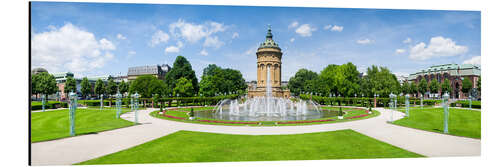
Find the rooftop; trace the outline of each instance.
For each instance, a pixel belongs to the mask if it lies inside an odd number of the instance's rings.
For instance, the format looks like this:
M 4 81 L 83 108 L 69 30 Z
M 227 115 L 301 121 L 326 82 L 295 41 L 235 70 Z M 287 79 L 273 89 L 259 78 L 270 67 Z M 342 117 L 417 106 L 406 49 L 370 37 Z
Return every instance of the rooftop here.
M 169 65 L 163 64 L 164 65 L 145 66 L 129 67 L 128 71 L 128 75 L 144 75 L 149 74 L 156 75 L 165 73 L 169 71 L 171 67 Z
M 278 45 L 272 38 L 273 36 L 271 32 L 271 28 L 269 24 L 268 31 L 266 36 L 266 40 L 262 43 L 260 44 L 259 49 L 262 48 L 276 48 L 281 50 Z

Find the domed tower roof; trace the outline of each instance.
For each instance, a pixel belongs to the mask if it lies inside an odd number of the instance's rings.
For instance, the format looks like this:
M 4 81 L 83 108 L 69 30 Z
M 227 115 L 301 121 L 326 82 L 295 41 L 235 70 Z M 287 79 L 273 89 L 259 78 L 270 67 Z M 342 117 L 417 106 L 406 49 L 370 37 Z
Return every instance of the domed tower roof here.
M 32 72 L 32 76 L 33 75 L 43 72 L 47 72 L 48 74 L 48 71 L 46 69 L 39 67 L 37 68 L 32 69 L 31 74 Z
M 262 48 L 276 48 L 280 50 L 281 50 L 278 45 L 272 38 L 273 36 L 271 32 L 271 27 L 269 24 L 268 31 L 266 36 L 266 40 L 262 43 L 260 44 L 259 49 Z

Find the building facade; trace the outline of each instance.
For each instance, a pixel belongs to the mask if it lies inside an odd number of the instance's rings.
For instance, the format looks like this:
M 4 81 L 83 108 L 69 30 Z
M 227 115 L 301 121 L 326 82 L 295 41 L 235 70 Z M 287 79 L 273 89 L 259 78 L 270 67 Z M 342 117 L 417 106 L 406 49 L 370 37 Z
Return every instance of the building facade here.
M 248 95 L 249 97 L 266 96 L 266 90 L 268 83 L 272 90 L 272 96 L 277 97 L 283 97 L 287 98 L 290 97 L 290 91 L 282 89 L 281 84 L 281 59 L 283 54 L 280 47 L 278 45 L 272 38 L 271 28 L 269 28 L 267 33 L 265 42 L 261 43 L 256 53 L 257 59 L 257 84 L 255 88 L 250 88 L 249 86 Z
M 165 64 L 161 65 L 147 66 L 129 67 L 127 75 L 127 79 L 128 81 L 132 81 L 136 79 L 138 76 L 145 75 L 152 75 L 159 79 L 164 80 L 165 80 L 165 75 L 169 72 L 171 68 L 169 65 Z
M 60 97 L 63 100 L 67 98 L 67 94 L 65 93 L 64 92 L 65 83 L 69 77 L 71 77 L 75 79 L 76 83 L 77 92 L 74 93 L 77 93 L 79 96 L 81 93 L 81 83 L 83 79 L 84 78 L 74 78 L 74 74 L 70 72 L 64 72 L 60 73 L 53 73 L 52 75 L 55 77 L 58 89 L 59 89 Z M 109 77 L 114 78 L 110 75 L 102 75 L 104 76 L 87 77 L 91 86 L 91 88 L 92 92 L 93 92 L 95 84 L 97 81 L 97 80 L 101 79 L 104 83 L 107 83 Z
M 436 65 L 409 75 L 408 81 L 412 83 L 417 84 L 424 79 L 429 83 L 435 78 L 439 83 L 443 83 L 445 79 L 449 79 L 452 91 L 448 93 L 450 93 L 450 97 L 456 99 L 462 99 L 470 97 L 467 93 L 462 93 L 462 83 L 465 78 L 470 78 L 468 79 L 472 82 L 473 88 L 470 95 L 477 98 L 480 96 L 477 90 L 479 77 L 481 76 L 481 70 L 479 66 L 468 64 L 459 65 L 457 64 L 445 64 L 441 65 Z M 438 94 L 442 94 L 440 90 Z M 428 92 L 427 95 L 423 96 L 428 97 Z

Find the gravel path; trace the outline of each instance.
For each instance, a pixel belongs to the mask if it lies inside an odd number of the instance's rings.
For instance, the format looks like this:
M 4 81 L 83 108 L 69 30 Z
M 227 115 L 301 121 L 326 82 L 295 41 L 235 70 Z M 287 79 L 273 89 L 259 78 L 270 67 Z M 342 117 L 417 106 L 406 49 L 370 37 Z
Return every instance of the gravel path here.
M 373 118 L 355 121 L 339 123 L 299 126 L 281 126 L 261 127 L 239 126 L 226 126 L 195 124 L 165 120 L 156 118 L 149 116 L 149 113 L 157 109 L 149 109 L 138 111 L 140 125 L 102 132 L 95 134 L 85 135 L 50 141 L 35 143 L 32 144 L 31 156 L 32 165 L 68 165 L 88 160 L 112 153 L 132 147 L 181 130 L 233 134 L 261 135 L 284 134 L 293 134 L 330 131 L 345 129 L 352 129 L 363 134 L 404 149 L 426 156 L 479 156 L 481 151 L 481 140 L 442 134 L 398 126 L 387 123 L 391 118 L 391 110 L 380 108 L 375 108 L 375 110 L 380 111 L 381 115 Z M 120 116 L 124 119 L 134 121 L 134 113 L 130 112 Z M 398 112 L 394 112 L 394 120 L 402 118 L 405 114 Z

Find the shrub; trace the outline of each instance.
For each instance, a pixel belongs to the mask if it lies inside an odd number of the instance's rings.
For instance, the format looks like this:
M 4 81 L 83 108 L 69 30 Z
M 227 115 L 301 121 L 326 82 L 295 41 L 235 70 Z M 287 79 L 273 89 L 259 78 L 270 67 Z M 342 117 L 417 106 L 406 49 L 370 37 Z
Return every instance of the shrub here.
M 52 109 L 63 108 L 67 108 L 68 106 L 69 105 L 65 102 L 53 101 L 47 101 L 45 107 L 45 109 Z M 42 102 L 38 101 L 34 101 L 32 102 L 31 103 L 31 110 L 41 110 L 42 108 Z
M 469 101 L 467 100 L 461 100 L 450 104 L 451 107 L 456 107 L 460 105 L 456 105 L 459 104 L 460 104 L 461 107 L 466 108 L 470 107 L 469 106 Z M 481 107 L 481 101 L 472 101 L 472 103 L 471 107 L 474 108 L 480 109 Z

